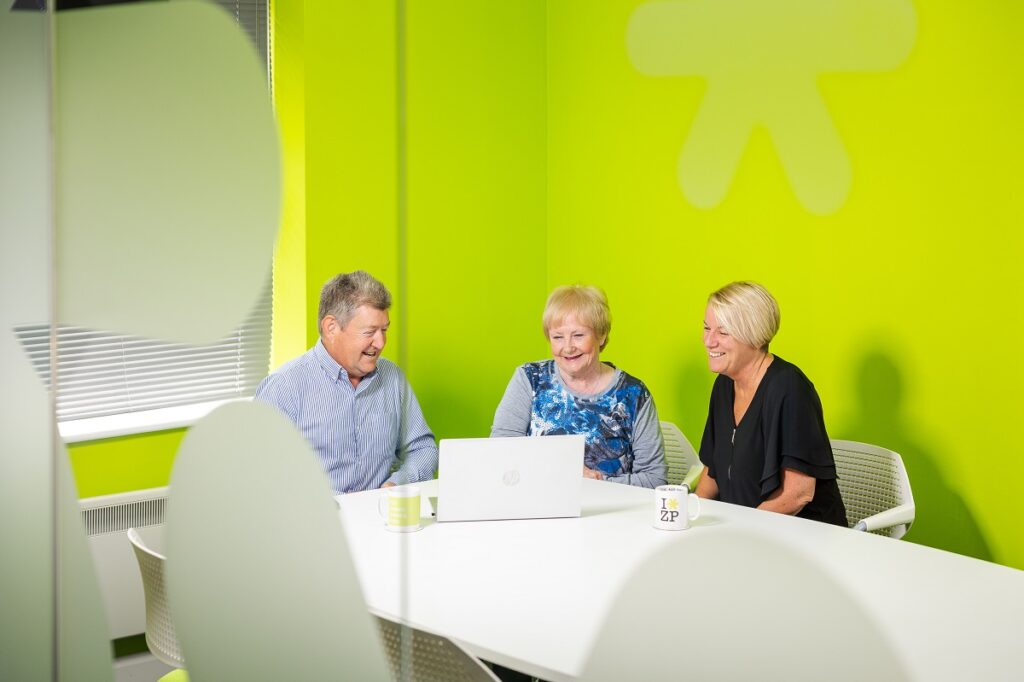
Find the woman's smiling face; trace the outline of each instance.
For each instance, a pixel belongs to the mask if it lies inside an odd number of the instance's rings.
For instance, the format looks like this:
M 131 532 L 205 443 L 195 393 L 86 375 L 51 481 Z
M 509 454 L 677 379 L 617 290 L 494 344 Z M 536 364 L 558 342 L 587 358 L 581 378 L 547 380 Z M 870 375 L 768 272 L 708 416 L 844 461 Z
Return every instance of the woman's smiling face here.
M 600 348 L 605 339 L 597 337 L 591 328 L 580 323 L 575 316 L 571 315 L 559 322 L 557 326 L 550 328 L 548 334 L 552 354 L 559 369 L 563 374 L 571 378 L 585 377 L 600 369 Z
M 737 339 L 726 329 L 721 326 L 710 304 L 706 310 L 704 321 L 703 342 L 708 354 L 709 369 L 713 372 L 734 378 L 739 371 L 747 367 L 761 355 L 759 350 Z

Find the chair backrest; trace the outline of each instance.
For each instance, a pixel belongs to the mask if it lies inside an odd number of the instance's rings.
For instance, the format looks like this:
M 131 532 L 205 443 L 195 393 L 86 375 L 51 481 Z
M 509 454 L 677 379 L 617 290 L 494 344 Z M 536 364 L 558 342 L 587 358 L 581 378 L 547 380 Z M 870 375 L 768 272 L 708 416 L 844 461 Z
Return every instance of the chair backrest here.
M 143 582 L 146 610 L 146 629 L 145 633 L 147 645 L 154 656 L 166 664 L 179 668 L 185 667 L 185 662 L 175 632 L 166 594 L 164 575 L 165 557 L 147 546 L 136 529 L 130 528 L 127 533 L 138 562 Z
M 266 403 L 255 401 L 223 404 L 190 428 L 175 458 L 165 518 L 166 578 L 178 638 L 187 660 L 190 677 L 207 680 L 357 680 L 361 682 L 389 682 L 391 678 L 381 638 L 367 607 L 330 485 L 307 440 L 281 412 Z M 380 542 L 401 540 L 380 526 Z M 395 590 L 404 589 L 402 581 L 396 579 Z
M 480 661 L 451 640 L 381 618 L 376 618 L 393 679 L 412 682 L 495 682 L 499 679 Z
M 703 466 L 695 450 L 687 438 L 674 423 L 663 420 L 660 424 L 665 447 L 665 456 L 668 469 L 667 479 L 668 483 L 676 485 L 685 483 L 693 492 L 703 470 Z
M 831 443 L 837 470 L 839 488 L 846 509 L 848 524 L 852 528 L 860 521 L 903 505 L 914 505 L 910 483 L 903 461 L 899 454 L 890 450 L 869 444 L 852 441 L 832 439 Z M 901 538 L 911 526 L 914 517 L 912 513 L 906 522 L 870 531 L 895 538 Z

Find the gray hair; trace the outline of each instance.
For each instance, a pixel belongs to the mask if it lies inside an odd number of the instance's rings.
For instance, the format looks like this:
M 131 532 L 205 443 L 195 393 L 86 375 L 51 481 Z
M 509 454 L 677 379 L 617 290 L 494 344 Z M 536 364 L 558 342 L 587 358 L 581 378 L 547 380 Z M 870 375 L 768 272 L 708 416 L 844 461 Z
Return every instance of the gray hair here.
M 353 272 L 339 274 L 328 281 L 321 289 L 318 314 L 318 329 L 326 316 L 334 316 L 341 327 L 345 327 L 354 316 L 357 309 L 364 305 L 384 311 L 391 307 L 391 295 L 383 284 L 365 271 L 358 270 Z
M 781 320 L 779 307 L 773 296 L 759 283 L 748 281 L 741 281 L 731 283 L 712 293 L 708 301 L 720 325 L 739 341 L 766 352 L 769 344 L 778 331 Z

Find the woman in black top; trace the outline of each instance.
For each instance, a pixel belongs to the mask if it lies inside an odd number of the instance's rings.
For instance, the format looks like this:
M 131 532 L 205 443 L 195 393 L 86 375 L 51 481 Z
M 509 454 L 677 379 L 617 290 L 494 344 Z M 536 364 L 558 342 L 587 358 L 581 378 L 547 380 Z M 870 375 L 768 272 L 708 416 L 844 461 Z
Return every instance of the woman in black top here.
M 753 282 L 734 282 L 711 294 L 705 316 L 703 341 L 707 350 L 710 370 L 719 375 L 714 383 L 705 430 L 700 447 L 700 458 L 706 467 L 695 492 L 700 496 L 844 526 L 848 525 L 836 480 L 835 464 L 819 398 L 812 384 L 798 367 L 770 353 L 767 347 L 779 328 L 780 314 L 776 301 L 766 289 Z

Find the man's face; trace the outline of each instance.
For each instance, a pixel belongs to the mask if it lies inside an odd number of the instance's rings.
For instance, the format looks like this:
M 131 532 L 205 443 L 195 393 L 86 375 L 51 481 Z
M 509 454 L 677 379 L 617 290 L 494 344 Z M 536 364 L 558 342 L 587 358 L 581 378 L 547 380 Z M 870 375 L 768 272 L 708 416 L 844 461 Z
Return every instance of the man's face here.
M 389 324 L 388 311 L 364 305 L 357 308 L 354 317 L 342 328 L 337 319 L 329 315 L 322 320 L 322 332 L 324 345 L 331 357 L 345 369 L 351 379 L 360 379 L 375 370 L 380 354 L 386 343 L 386 335 Z

